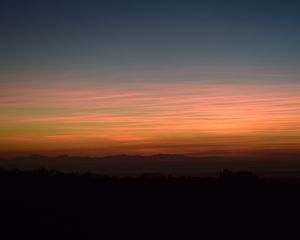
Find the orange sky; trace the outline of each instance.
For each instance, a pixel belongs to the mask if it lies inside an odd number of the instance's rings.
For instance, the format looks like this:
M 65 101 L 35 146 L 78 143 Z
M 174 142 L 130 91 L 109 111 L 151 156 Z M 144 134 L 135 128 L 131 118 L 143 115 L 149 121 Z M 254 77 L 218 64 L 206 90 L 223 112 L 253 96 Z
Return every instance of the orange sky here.
M 8 84 L 2 85 L 0 99 L 0 152 L 5 153 L 32 153 L 55 154 L 61 153 L 87 155 L 134 154 L 176 153 L 200 155 L 205 154 L 224 154 L 263 149 L 300 149 L 300 84 L 296 83 L 251 83 L 212 83 L 201 83 L 191 81 L 187 83 L 120 83 L 116 85 L 104 83 L 99 85 L 58 83 L 46 86 L 24 86 Z

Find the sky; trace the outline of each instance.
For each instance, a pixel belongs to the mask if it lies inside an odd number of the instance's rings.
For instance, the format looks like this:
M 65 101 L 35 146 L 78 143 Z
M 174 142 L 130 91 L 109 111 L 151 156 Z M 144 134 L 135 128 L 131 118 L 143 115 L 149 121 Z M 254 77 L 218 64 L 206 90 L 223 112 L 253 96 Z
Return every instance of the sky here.
M 229 1 L 155 0 L 66 1 L 3 0 L 0 4 L 0 154 L 13 155 L 38 153 L 52 155 L 61 154 L 97 156 L 119 154 L 137 154 L 148 155 L 162 153 L 196 155 L 237 155 L 257 151 L 272 150 L 295 151 L 300 149 L 300 43 L 300 1 Z

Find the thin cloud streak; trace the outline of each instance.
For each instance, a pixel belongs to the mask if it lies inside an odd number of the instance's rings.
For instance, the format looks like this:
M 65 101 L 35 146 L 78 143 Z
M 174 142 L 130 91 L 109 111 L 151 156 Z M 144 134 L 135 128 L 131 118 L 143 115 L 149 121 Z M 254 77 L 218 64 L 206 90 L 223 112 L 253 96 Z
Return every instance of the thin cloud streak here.
M 0 144 L 6 140 L 11 143 L 24 141 L 25 137 L 30 137 L 30 148 L 38 148 L 41 136 L 46 147 L 48 142 L 55 140 L 62 143 L 67 150 L 73 147 L 81 148 L 95 147 L 94 141 L 100 145 L 108 139 L 110 148 L 118 147 L 116 143 L 128 145 L 134 142 L 140 142 L 144 144 L 143 149 L 164 149 L 163 145 L 169 145 L 162 140 L 167 136 L 173 136 L 172 140 L 178 144 L 202 143 L 203 136 L 212 136 L 215 142 L 226 141 L 232 136 L 236 135 L 250 138 L 254 135 L 259 136 L 273 134 L 277 134 L 279 144 L 288 142 L 290 147 L 300 146 L 300 99 L 299 95 L 300 85 L 296 83 L 281 84 L 277 83 L 269 84 L 214 84 L 192 82 L 188 83 L 155 83 L 130 85 L 123 89 L 119 87 L 114 89 L 101 86 L 74 88 L 55 89 L 6 87 L 6 94 L 0 94 L 0 109 L 1 113 L 0 126 L 2 130 L 9 129 L 2 134 Z M 265 142 L 261 145 L 271 147 L 276 143 L 270 138 L 264 138 Z M 238 143 L 238 137 L 232 145 L 237 145 L 241 148 L 247 148 L 247 143 Z M 136 152 L 140 152 L 139 147 L 135 145 Z M 211 150 L 219 147 L 212 144 Z M 68 135 L 64 135 L 64 131 L 68 131 Z M 292 132 L 295 137 L 289 137 Z M 225 140 L 220 136 L 226 136 Z

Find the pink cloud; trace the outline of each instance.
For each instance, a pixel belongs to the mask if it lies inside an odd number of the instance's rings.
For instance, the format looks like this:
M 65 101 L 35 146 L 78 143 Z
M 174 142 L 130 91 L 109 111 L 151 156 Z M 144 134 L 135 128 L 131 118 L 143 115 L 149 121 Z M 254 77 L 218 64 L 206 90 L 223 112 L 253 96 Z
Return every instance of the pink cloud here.
M 283 84 L 276 83 L 270 84 L 214 84 L 191 82 L 187 83 L 167 83 L 139 84 L 127 86 L 122 89 L 119 85 L 115 88 L 102 86 L 88 87 L 52 88 L 48 89 L 38 88 L 29 88 L 7 87 L 0 93 L 0 110 L 6 113 L 1 116 L 0 125 L 10 125 L 17 124 L 21 125 L 20 132 L 20 139 L 26 138 L 21 129 L 38 124 L 40 128 L 46 128 L 50 125 L 55 126 L 53 135 L 44 136 L 43 142 L 63 139 L 66 143 L 69 139 L 76 138 L 80 141 L 106 141 L 102 139 L 113 139 L 126 144 L 145 140 L 150 145 L 160 141 L 164 136 L 174 135 L 178 142 L 183 135 L 208 134 L 215 136 L 229 136 L 238 134 L 248 136 L 255 134 L 266 134 L 275 133 L 281 136 L 282 142 L 286 141 L 290 144 L 300 144 L 300 99 L 299 95 L 300 85 L 295 83 Z M 60 136 L 59 129 L 67 129 L 71 132 L 69 136 Z M 51 113 L 37 110 L 32 114 L 33 109 L 50 109 Z M 290 133 L 296 134 L 296 138 L 290 137 L 288 142 L 284 136 L 290 136 Z M 271 140 L 266 138 L 265 143 L 273 144 Z M 95 138 L 99 133 L 103 138 L 99 139 Z M 33 136 L 29 139 L 38 139 Z

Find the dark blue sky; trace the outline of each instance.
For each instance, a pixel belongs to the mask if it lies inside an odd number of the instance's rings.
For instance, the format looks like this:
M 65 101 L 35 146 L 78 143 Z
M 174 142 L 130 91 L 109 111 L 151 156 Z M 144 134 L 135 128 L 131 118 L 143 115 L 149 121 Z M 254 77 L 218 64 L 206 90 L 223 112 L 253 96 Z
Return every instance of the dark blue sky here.
M 145 66 L 153 68 L 163 66 L 228 65 L 288 67 L 298 68 L 300 61 L 300 1 L 211 1 L 172 0 L 146 1 L 119 1 L 115 0 L 105 1 L 76 1 L 10 0 L 1 2 L 0 9 L 0 24 L 1 29 L 0 48 L 1 53 L 0 62 L 2 71 L 15 71 L 27 69 L 50 69 L 95 68 L 102 69 L 126 66 L 136 67 Z

